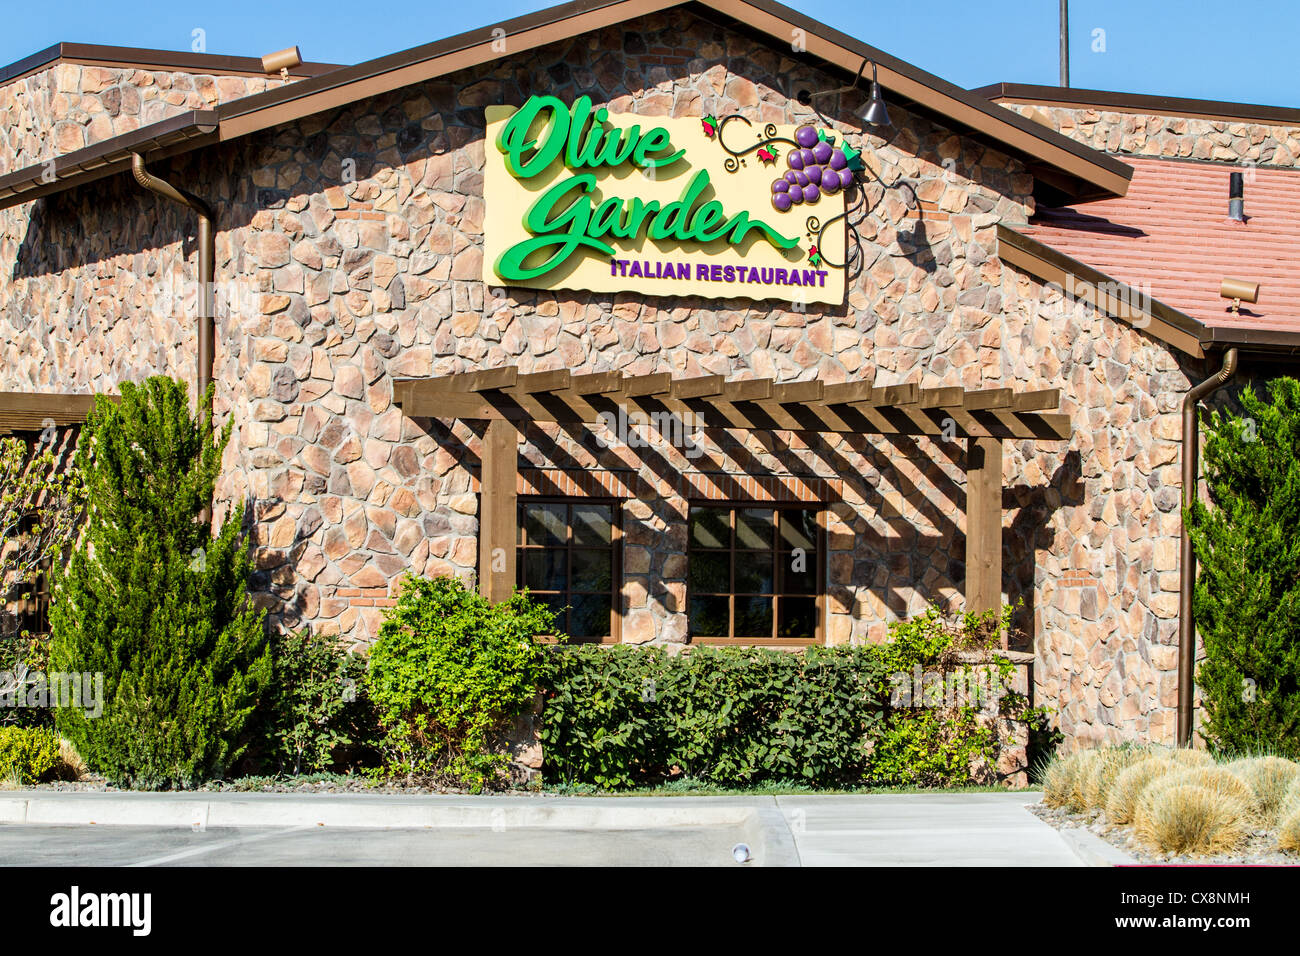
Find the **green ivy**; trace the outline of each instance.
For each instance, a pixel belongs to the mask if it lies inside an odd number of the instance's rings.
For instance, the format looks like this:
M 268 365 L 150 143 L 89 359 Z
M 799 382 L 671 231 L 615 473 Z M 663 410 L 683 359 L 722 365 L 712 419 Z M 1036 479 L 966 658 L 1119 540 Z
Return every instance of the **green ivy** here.
M 543 647 L 535 638 L 553 631 L 554 613 L 522 592 L 494 606 L 453 578 L 422 579 L 407 575 L 397 604 L 386 614 L 371 654 L 367 685 L 384 729 L 384 771 L 391 774 L 446 774 L 476 790 L 501 782 L 508 760 L 498 741 L 513 719 L 534 703 L 543 666 Z
M 780 781 L 822 786 L 875 784 L 945 786 L 973 783 L 979 767 L 995 763 L 997 742 L 989 720 L 980 720 L 978 700 L 946 706 L 912 707 L 892 704 L 896 674 L 910 675 L 915 668 L 946 677 L 988 667 L 1005 681 L 1015 666 L 991 651 L 1010 620 L 1011 607 L 1001 612 L 947 619 L 935 609 L 891 628 L 891 641 L 880 645 L 811 648 L 802 653 L 760 648 L 698 647 L 676 654 L 662 648 L 576 646 L 553 649 L 549 656 L 541 734 L 547 779 L 563 784 L 592 784 L 609 789 L 654 785 L 679 775 L 734 787 Z M 1002 715 L 1024 718 L 1028 703 L 1009 694 L 1001 700 Z M 983 653 L 987 662 L 969 666 L 960 659 L 963 651 Z

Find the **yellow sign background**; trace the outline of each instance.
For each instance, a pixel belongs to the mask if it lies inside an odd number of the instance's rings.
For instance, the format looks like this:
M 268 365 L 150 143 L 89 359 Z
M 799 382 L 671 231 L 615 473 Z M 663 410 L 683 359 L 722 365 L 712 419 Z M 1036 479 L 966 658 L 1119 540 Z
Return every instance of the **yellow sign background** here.
M 723 167 L 728 155 L 716 139 L 707 137 L 700 119 L 654 117 L 631 114 L 610 115 L 609 125 L 621 129 L 640 124 L 642 132 L 659 125 L 669 132 L 674 149 L 685 149 L 685 156 L 669 166 L 646 172 L 629 162 L 615 168 L 582 169 L 597 178 L 593 206 L 608 198 L 658 200 L 664 204 L 678 200 L 693 174 L 702 167 L 708 170 L 712 189 L 702 198 L 720 201 L 728 217 L 746 209 L 752 219 L 761 219 L 783 235 L 800 240 L 797 247 L 782 252 L 754 230 L 741 246 L 730 245 L 724 240 L 702 243 L 607 236 L 602 238 L 616 249 L 616 258 L 641 266 L 619 265 L 618 269 L 643 275 L 614 274 L 609 259 L 593 251 L 579 251 L 576 262 L 529 281 L 505 283 L 493 268 L 504 251 L 530 236 L 522 222 L 525 212 L 542 193 L 571 172 L 558 159 L 543 174 L 524 180 L 514 178 L 496 144 L 502 126 L 517 110 L 510 106 L 487 106 L 483 280 L 490 286 L 518 285 L 546 289 L 575 289 L 606 293 L 628 291 L 663 297 L 691 296 L 840 304 L 845 298 L 844 270 L 824 263 L 814 267 L 808 261 L 809 247 L 818 240 L 808 237 L 808 218 L 814 216 L 823 224 L 844 212 L 844 189 L 781 213 L 771 205 L 771 183 L 786 172 L 785 154 L 796 147 L 778 142 L 767 148 L 778 155 L 775 163 L 763 163 L 750 151 L 734 174 Z M 825 271 L 824 285 L 779 285 L 737 279 L 752 269 L 772 269 Z M 763 126 L 733 121 L 726 126 L 726 140 L 731 149 L 742 150 L 763 141 Z M 836 263 L 845 262 L 845 230 L 842 218 L 823 233 L 820 251 L 824 258 Z M 796 125 L 777 126 L 777 136 L 793 141 Z M 665 264 L 672 264 L 671 278 L 643 274 L 665 271 Z M 688 266 L 689 278 L 679 278 L 683 262 Z

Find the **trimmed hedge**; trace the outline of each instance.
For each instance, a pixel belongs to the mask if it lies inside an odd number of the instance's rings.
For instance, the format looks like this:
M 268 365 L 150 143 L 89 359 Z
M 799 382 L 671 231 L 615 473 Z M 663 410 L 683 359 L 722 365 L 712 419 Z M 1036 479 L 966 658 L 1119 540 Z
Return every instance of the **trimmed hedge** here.
M 893 640 L 888 644 L 808 649 L 802 653 L 760 648 L 698 647 L 676 655 L 662 648 L 575 646 L 554 648 L 549 656 L 541 734 L 547 780 L 591 784 L 610 789 L 652 785 L 677 775 L 733 786 L 788 781 L 817 786 L 850 786 L 867 784 L 954 785 L 975 782 L 979 765 L 991 766 L 995 758 L 996 737 L 971 703 L 911 708 L 903 701 L 891 702 L 898 673 L 910 675 L 915 668 L 946 675 L 968 670 L 956 660 L 958 651 L 987 648 L 997 634 L 997 616 L 966 616 L 950 623 L 932 609 L 925 616 L 893 626 Z M 1007 696 L 1000 705 L 1026 715 L 1025 701 Z M 993 667 L 1005 677 L 1013 665 L 1000 659 Z

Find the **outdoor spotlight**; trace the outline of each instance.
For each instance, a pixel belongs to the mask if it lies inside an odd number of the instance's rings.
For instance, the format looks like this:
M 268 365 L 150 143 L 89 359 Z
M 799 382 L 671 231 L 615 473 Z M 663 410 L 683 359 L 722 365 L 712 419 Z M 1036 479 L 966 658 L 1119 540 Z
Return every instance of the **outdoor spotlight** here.
M 877 67 L 873 60 L 864 59 L 853 82 L 847 86 L 811 93 L 801 89 L 797 95 L 798 102 L 809 106 L 814 98 L 848 91 L 856 88 L 868 63 L 871 63 L 872 77 L 869 98 L 865 105 L 855 111 L 855 115 L 867 125 L 873 127 L 883 127 L 891 125 L 885 102 L 881 96 L 877 80 Z
M 1233 314 L 1238 313 L 1242 302 L 1253 303 L 1257 302 L 1261 284 L 1238 279 L 1224 278 L 1221 284 L 1220 294 L 1222 298 L 1231 299 L 1232 303 L 1229 309 Z
M 872 61 L 872 77 L 869 98 L 864 106 L 855 111 L 855 115 L 869 126 L 878 128 L 891 125 L 885 102 L 881 96 L 876 76 L 876 64 Z
M 261 58 L 262 65 L 265 73 L 270 74 L 279 74 L 283 81 L 289 82 L 289 70 L 300 66 L 303 62 L 299 48 L 295 46 L 268 54 Z

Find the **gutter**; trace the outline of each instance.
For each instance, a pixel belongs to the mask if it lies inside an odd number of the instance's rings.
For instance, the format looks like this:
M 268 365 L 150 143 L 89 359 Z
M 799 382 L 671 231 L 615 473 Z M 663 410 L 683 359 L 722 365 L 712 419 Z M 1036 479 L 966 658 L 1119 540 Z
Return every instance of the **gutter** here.
M 215 216 L 210 206 L 200 198 L 148 172 L 143 157 L 138 153 L 132 153 L 131 158 L 132 175 L 140 186 L 168 200 L 190 208 L 198 216 L 198 276 L 199 286 L 197 300 L 196 412 L 201 420 L 205 411 L 208 422 L 212 423 L 212 396 L 209 391 L 213 374 L 214 340 Z
M 1196 653 L 1192 598 L 1195 575 L 1195 557 L 1186 521 L 1186 511 L 1196 499 L 1199 476 L 1199 452 L 1198 403 L 1225 385 L 1237 370 L 1238 350 L 1230 347 L 1225 354 L 1220 370 L 1188 391 L 1183 400 L 1182 458 L 1183 514 L 1181 543 L 1179 614 L 1177 741 L 1179 747 L 1191 746 L 1193 732 L 1195 663 Z

